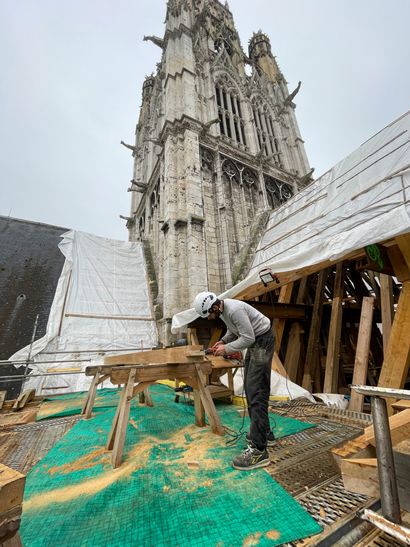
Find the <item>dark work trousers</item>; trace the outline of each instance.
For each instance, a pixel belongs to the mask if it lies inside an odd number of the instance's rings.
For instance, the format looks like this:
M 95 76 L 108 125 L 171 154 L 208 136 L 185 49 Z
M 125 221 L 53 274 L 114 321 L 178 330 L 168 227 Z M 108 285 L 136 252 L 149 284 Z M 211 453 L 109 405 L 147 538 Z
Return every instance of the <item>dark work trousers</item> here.
M 248 407 L 251 422 L 250 427 L 250 437 L 252 442 L 258 450 L 262 450 L 266 449 L 267 441 L 267 434 L 270 429 L 268 414 L 268 409 L 270 392 L 271 374 L 271 364 L 274 352 L 275 336 L 270 328 L 268 332 L 256 338 L 254 344 L 247 349 L 244 365 L 244 386 Z

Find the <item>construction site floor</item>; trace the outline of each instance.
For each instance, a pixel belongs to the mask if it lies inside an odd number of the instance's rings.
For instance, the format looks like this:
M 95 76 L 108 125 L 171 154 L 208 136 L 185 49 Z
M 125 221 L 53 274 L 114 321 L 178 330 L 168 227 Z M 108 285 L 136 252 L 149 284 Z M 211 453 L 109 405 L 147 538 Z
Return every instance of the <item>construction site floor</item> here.
M 366 415 L 330 409 L 321 405 L 313 405 L 296 401 L 291 403 L 275 405 L 275 413 L 296 418 L 300 421 L 317 425 L 278 440 L 274 447 L 269 449 L 271 464 L 266 470 L 276 481 L 303 506 L 323 529 L 322 533 L 308 539 L 287 543 L 287 545 L 359 545 L 370 545 L 382 547 L 389 545 L 398 546 L 402 544 L 377 532 L 367 524 L 358 522 L 355 512 L 364 507 L 377 507 L 377 501 L 345 490 L 341 478 L 330 453 L 331 448 L 361 433 L 362 429 L 369 424 L 369 419 Z M 25 425 L 20 425 L 2 432 L 2 442 L 0 452 L 0 461 L 24 473 L 28 472 L 79 419 L 79 416 L 68 416 Z M 259 537 L 250 537 L 248 545 L 260 544 Z

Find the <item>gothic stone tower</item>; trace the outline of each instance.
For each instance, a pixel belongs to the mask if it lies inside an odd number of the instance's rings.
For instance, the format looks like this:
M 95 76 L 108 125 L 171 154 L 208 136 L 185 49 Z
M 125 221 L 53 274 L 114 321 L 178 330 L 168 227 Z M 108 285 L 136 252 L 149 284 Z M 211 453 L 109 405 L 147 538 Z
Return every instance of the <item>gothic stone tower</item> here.
M 127 223 L 130 240 L 142 240 L 150 257 L 157 317 L 162 341 L 167 342 L 168 327 L 173 314 L 191 306 L 197 292 L 208 289 L 220 293 L 234 284 L 245 271 L 252 248 L 267 218 L 267 212 L 279 206 L 310 180 L 309 166 L 295 116 L 293 99 L 300 86 L 291 94 L 272 53 L 268 36 L 259 31 L 250 39 L 248 56 L 244 53 L 229 7 L 216 0 L 168 0 L 164 38 L 149 36 L 144 38 L 162 49 L 162 57 L 155 74 L 146 78 L 143 88 L 141 111 L 136 129 L 135 146 L 125 145 L 133 150 L 134 162 L 131 214 Z

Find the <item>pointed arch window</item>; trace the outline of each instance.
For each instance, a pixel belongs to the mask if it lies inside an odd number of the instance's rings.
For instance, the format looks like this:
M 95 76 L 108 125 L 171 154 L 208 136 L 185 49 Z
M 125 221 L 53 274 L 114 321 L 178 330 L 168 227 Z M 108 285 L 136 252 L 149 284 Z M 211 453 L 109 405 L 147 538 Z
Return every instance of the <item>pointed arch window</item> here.
M 273 118 L 267 108 L 253 101 L 253 112 L 259 148 L 259 150 L 267 156 L 274 156 L 274 162 L 281 166 L 279 143 L 275 133 Z
M 242 116 L 242 111 L 239 97 L 232 90 L 222 85 L 222 83 L 218 83 L 216 86 L 216 96 L 220 129 L 221 134 L 227 137 L 232 141 L 246 146 L 245 129 L 245 125 Z

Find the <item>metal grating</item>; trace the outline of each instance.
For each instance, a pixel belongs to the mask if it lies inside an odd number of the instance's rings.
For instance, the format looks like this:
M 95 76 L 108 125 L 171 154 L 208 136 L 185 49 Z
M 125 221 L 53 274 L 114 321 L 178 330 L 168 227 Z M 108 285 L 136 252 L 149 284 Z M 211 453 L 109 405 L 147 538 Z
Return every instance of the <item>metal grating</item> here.
M 307 401 L 299 400 L 295 400 L 284 404 L 270 403 L 271 410 L 280 414 L 296 418 L 303 418 L 310 419 L 316 417 L 321 417 L 328 418 L 333 421 L 348 425 L 364 428 L 372 424 L 372 415 L 359 412 L 340 409 L 321 404 L 315 404 Z
M 2 463 L 16 470 L 26 474 L 43 458 L 54 445 L 80 418 L 79 416 L 70 416 L 46 421 L 16 426 L 5 438 L 6 445 L 2 452 Z
M 406 544 L 400 541 L 377 529 L 373 529 L 365 538 L 358 543 L 358 547 L 402 547 L 406 545 Z
M 277 466 L 286 466 L 295 465 L 305 461 L 315 454 L 322 453 L 343 442 L 355 437 L 360 434 L 360 430 L 353 428 L 335 424 L 333 431 L 329 431 L 329 425 L 325 424 L 324 426 L 320 425 L 314 429 L 308 430 L 278 441 L 275 446 L 269 449 L 270 458 L 273 464 Z
M 297 496 L 318 485 L 330 479 L 339 477 L 339 472 L 332 456 L 328 451 L 322 452 L 320 458 L 315 455 L 309 459 L 305 459 L 297 465 L 292 465 L 280 470 L 274 468 L 269 472 L 274 479 L 293 496 Z
M 361 508 L 365 506 L 369 500 L 367 496 L 347 491 L 344 488 L 342 479 L 338 477 L 320 486 L 309 491 L 297 497 L 298 500 L 313 517 L 323 526 L 329 526 L 338 520 L 351 514 L 355 513 Z
M 328 534 L 330 530 L 334 530 L 341 525 L 355 517 L 357 511 L 369 504 L 370 499 L 366 496 L 346 491 L 343 486 L 342 478 L 337 477 L 296 497 L 299 503 L 310 513 L 312 517 L 324 527 L 324 531 L 319 536 L 315 536 L 311 541 L 302 540 L 288 544 L 294 546 L 300 546 L 308 544 L 315 545 L 324 539 Z

